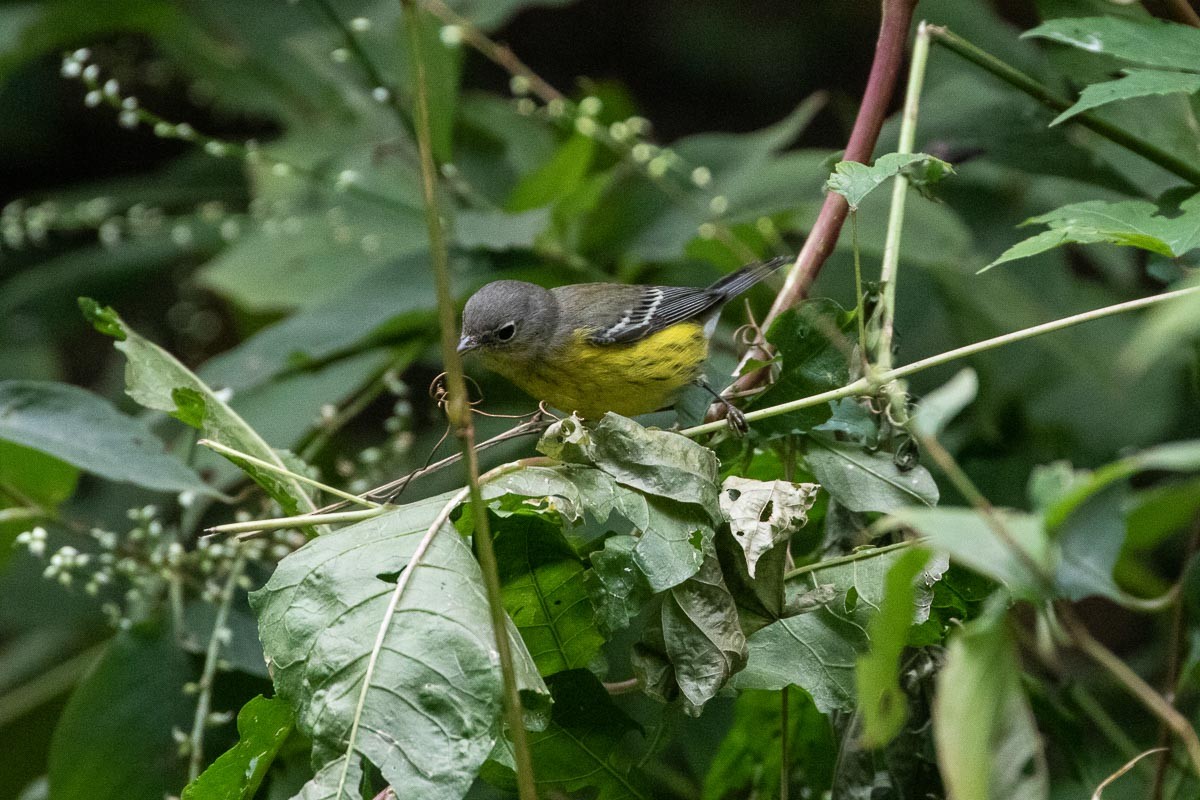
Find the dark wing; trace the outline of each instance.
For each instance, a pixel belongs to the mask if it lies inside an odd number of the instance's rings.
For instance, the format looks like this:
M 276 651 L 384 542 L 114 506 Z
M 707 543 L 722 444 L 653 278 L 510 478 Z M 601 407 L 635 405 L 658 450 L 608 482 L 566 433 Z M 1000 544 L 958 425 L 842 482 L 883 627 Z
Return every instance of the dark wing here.
M 616 344 L 636 341 L 677 323 L 693 319 L 717 307 L 728 298 L 725 294 L 704 288 L 659 286 L 644 286 L 632 306 L 623 311 L 618 320 L 608 327 L 594 332 L 588 337 L 591 342 L 597 344 Z
M 787 256 L 748 265 L 704 288 L 664 286 L 643 286 L 629 306 L 621 311 L 616 322 L 591 334 L 588 341 L 598 344 L 612 344 L 633 342 L 678 323 L 703 317 L 718 310 L 723 304 L 791 261 Z

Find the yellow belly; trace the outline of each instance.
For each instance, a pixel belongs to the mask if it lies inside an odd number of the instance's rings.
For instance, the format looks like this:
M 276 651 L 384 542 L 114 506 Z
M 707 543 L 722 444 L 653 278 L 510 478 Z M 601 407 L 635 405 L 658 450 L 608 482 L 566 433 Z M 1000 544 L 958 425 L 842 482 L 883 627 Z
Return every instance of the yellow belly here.
M 610 411 L 627 416 L 652 412 L 671 405 L 680 390 L 693 383 L 702 375 L 708 344 L 702 326 L 696 323 L 680 323 L 636 342 L 626 344 L 602 345 L 588 344 L 582 335 L 555 355 L 534 364 L 509 364 L 489 363 L 490 367 L 504 375 L 529 394 L 563 411 L 574 412 L 585 418 L 598 419 Z

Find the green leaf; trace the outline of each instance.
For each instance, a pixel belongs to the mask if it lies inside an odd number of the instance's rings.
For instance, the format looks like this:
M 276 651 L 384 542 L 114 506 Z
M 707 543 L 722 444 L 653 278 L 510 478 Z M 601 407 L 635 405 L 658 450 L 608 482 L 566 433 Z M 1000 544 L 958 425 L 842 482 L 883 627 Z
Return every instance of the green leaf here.
M 946 383 L 922 397 L 913 414 L 913 423 L 923 435 L 937 437 L 953 418 L 957 416 L 975 400 L 979 387 L 978 376 L 974 369 L 968 367 L 961 370 Z
M 1189 342 L 1195 342 L 1200 336 L 1200 292 L 1190 296 L 1157 306 L 1149 310 L 1139 328 L 1120 355 L 1119 363 L 1135 373 L 1144 373 L 1168 355 L 1184 349 Z M 1185 281 L 1178 288 L 1200 287 L 1200 273 Z
M 551 217 L 549 210 L 544 208 L 536 208 L 523 213 L 509 214 L 499 211 L 460 211 L 454 218 L 454 239 L 462 248 L 501 251 L 520 249 L 532 249 L 536 240 L 550 227 Z
M 1193 72 L 1200 71 L 1196 56 L 1200 49 L 1200 30 L 1191 27 L 1153 18 L 1138 20 L 1109 16 L 1102 17 L 1064 18 L 1050 20 L 1022 34 L 1022 38 L 1042 38 L 1097 54 L 1105 54 L 1142 65 Z
M 356 798 L 356 783 L 340 774 L 354 775 L 359 755 L 370 760 L 388 782 L 429 798 L 460 798 L 496 742 L 501 704 L 501 684 L 487 602 L 478 563 L 455 529 L 440 516 L 448 497 L 437 496 L 315 539 L 282 560 L 264 588 L 251 594 L 265 654 L 271 663 L 277 693 L 296 710 L 298 728 L 313 740 L 316 766 L 323 769 L 307 790 L 312 797 Z M 532 712 L 544 710 L 545 688 L 516 630 L 509 626 L 519 681 Z M 443 521 L 420 561 L 413 562 L 420 541 L 439 518 Z M 353 730 L 355 758 L 347 764 Z
M 1002 615 L 994 613 L 968 624 L 949 644 L 945 665 L 937 677 L 933 713 L 933 730 L 939 766 L 950 797 L 977 800 L 1045 800 L 1049 793 L 1047 770 L 1040 739 L 1029 704 L 1023 691 L 1020 667 Z
M 1052 547 L 1040 516 L 1016 511 L 995 510 L 995 523 L 1001 527 L 1010 540 L 1000 536 L 986 518 L 973 509 L 945 507 L 935 509 L 899 508 L 875 525 L 875 530 L 882 532 L 909 527 L 922 536 L 930 549 L 948 554 L 951 559 L 988 577 L 1006 584 L 1016 597 L 1033 600 L 1043 599 L 1047 587 L 1034 568 L 1044 575 L 1052 575 L 1055 564 Z M 1025 554 L 1025 558 L 1013 551 L 1018 546 Z
M 715 696 L 728 680 L 745 665 L 747 656 L 746 638 L 740 629 L 735 604 L 724 582 L 717 557 L 709 545 L 703 565 L 697 574 L 661 595 L 661 604 L 647 624 L 642 639 L 635 647 L 633 658 L 635 670 L 648 694 L 667 701 L 680 697 L 685 712 L 697 717 L 704 704 Z
M 616 535 L 606 539 L 602 550 L 594 552 L 590 557 L 592 569 L 585 578 L 600 624 L 610 633 L 627 627 L 629 623 L 651 599 L 653 591 L 641 570 L 635 567 L 634 554 L 638 539 L 629 535 Z
M 863 717 L 862 743 L 869 748 L 876 748 L 887 744 L 898 734 L 904 722 L 907 702 L 899 681 L 900 661 L 914 618 L 915 581 L 920 577 L 929 559 L 927 551 L 911 550 L 904 553 L 888 572 L 884 597 L 878 613 L 871 619 L 868 629 L 871 643 L 869 652 L 858 659 L 856 670 L 859 704 Z
M 1152 70 L 1128 70 L 1124 76 L 1117 80 L 1091 84 L 1084 88 L 1075 104 L 1057 116 L 1050 124 L 1056 125 L 1082 112 L 1113 102 L 1138 97 L 1179 93 L 1192 94 L 1200 91 L 1200 74 L 1175 73 Z
M 0 485 L 6 486 L 44 508 L 53 509 L 73 495 L 79 478 L 79 471 L 72 465 L 39 451 L 0 440 Z
M 837 163 L 826 185 L 827 190 L 844 196 L 852 210 L 856 210 L 864 198 L 884 182 L 902 173 L 914 187 L 921 189 L 955 172 L 953 166 L 938 158 L 922 153 L 905 154 L 891 153 L 879 157 L 872 166 L 852 161 L 842 161 Z
M 570 669 L 586 667 L 595 659 L 605 640 L 595 625 L 595 611 L 585 585 L 585 567 L 564 540 L 557 524 L 534 513 L 521 513 L 495 519 L 492 529 L 496 538 L 495 548 L 500 574 L 504 604 L 542 675 L 547 676 Z
M 182 800 L 251 800 L 283 744 L 293 729 L 294 716 L 290 707 L 280 699 L 268 699 L 258 695 L 244 705 L 237 715 L 238 743 L 221 755 L 199 776 L 183 789 Z
M 718 503 L 718 462 L 712 451 L 684 436 L 666 431 L 648 430 L 630 419 L 609 412 L 594 427 L 586 428 L 575 417 L 565 419 L 548 429 L 537 448 L 551 458 L 571 462 L 592 464 L 612 476 L 618 484 L 683 503 L 701 506 L 715 522 L 720 519 Z
M 652 795 L 642 787 L 640 777 L 633 767 L 633 760 L 621 745 L 630 733 L 638 729 L 638 725 L 617 706 L 595 676 L 584 670 L 574 670 L 553 675 L 548 681 L 554 702 L 550 723 L 544 731 L 529 733 L 529 742 L 534 762 L 536 783 L 550 796 L 560 793 L 575 793 L 588 788 L 596 789 L 595 800 L 648 800 Z
M 1007 262 L 1024 258 L 1068 244 L 1106 243 L 1135 247 L 1169 257 L 1181 257 L 1200 245 L 1200 194 L 1193 194 L 1179 203 L 1162 201 L 1157 205 L 1144 200 L 1110 202 L 1098 200 L 1068 205 L 1028 220 L 1023 224 L 1044 224 L 1050 228 L 1009 248 L 982 271 Z
M 551 160 L 536 170 L 525 175 L 513 191 L 504 207 L 509 212 L 523 212 L 549 205 L 576 190 L 584 181 L 595 153 L 595 142 L 592 138 L 576 133 L 558 148 Z
M 567 523 L 566 534 L 578 552 L 584 552 L 596 536 L 612 531 L 633 533 L 636 537 L 633 553 L 634 562 L 654 592 L 662 591 L 678 584 L 695 574 L 703 562 L 705 545 L 712 540 L 714 533 L 709 513 L 694 504 L 683 503 L 625 488 L 605 471 L 576 464 L 526 468 L 501 477 L 484 487 L 484 495 L 489 501 L 509 495 L 545 499 L 547 508 L 559 513 Z M 586 436 L 586 429 L 579 426 L 570 438 Z M 500 509 L 509 509 L 509 501 L 501 499 Z
M 158 800 L 178 791 L 184 780 L 183 768 L 172 733 L 174 729 L 189 730 L 196 701 L 183 693 L 184 684 L 195 678 L 189 657 L 175 645 L 173 634 L 166 626 L 138 628 L 120 633 L 112 640 L 100 662 L 76 688 L 57 722 L 49 755 L 50 796 L 58 800 Z
M 837 710 L 852 710 L 856 704 L 854 685 L 855 662 L 858 656 L 866 652 L 869 642 L 867 632 L 870 621 L 883 602 L 887 571 L 903 556 L 904 548 L 881 549 L 865 549 L 825 564 L 811 565 L 787 582 L 788 605 L 793 611 L 802 602 L 816 607 L 774 622 L 752 634 L 748 639 L 749 659 L 746 668 L 733 679 L 734 688 L 778 690 L 790 685 L 798 686 L 810 694 L 818 709 L 825 713 Z M 914 604 L 913 620 L 923 622 L 919 605 Z
M 144 407 L 169 413 L 202 430 L 205 436 L 229 447 L 284 468 L 293 469 L 263 438 L 191 371 L 163 349 L 129 329 L 113 309 L 100 306 L 90 298 L 80 298 L 79 303 L 85 317 L 99 330 L 118 339 L 116 346 L 127 358 L 125 378 L 127 394 Z M 296 481 L 242 462 L 237 464 L 277 502 L 286 514 L 295 514 L 317 508 L 302 485 Z
M 756 565 L 761 556 L 781 543 L 790 540 L 791 535 L 807 522 L 807 513 L 814 501 L 819 486 L 812 484 L 798 484 L 782 481 L 767 482 L 731 476 L 723 482 L 720 498 L 721 510 L 729 522 L 732 533 L 744 552 L 749 577 L 754 578 Z
M 71 385 L 28 381 L 0 381 L 0 439 L 37 450 L 104 478 L 166 492 L 192 492 L 218 496 L 218 492 L 203 482 L 194 471 L 176 458 L 165 453 L 161 443 L 143 423 L 119 412 L 103 398 Z
M 767 333 L 767 339 L 777 350 L 781 364 L 780 372 L 772 386 L 752 401 L 751 408 L 761 408 L 839 388 L 850 382 L 846 356 L 839 344 L 846 341 L 856 341 L 857 333 L 854 313 L 827 299 L 816 299 L 782 313 Z M 755 430 L 776 434 L 805 432 L 831 419 L 830 405 L 821 405 L 770 418 L 755 424 Z
M 734 719 L 713 757 L 704 781 L 703 800 L 725 800 L 732 797 L 778 797 L 782 747 L 781 734 L 783 725 L 781 693 L 753 690 L 740 692 L 734 706 Z M 821 797 L 830 789 L 837 755 L 837 746 L 831 724 L 804 691 L 796 689 L 787 692 L 787 739 L 792 773 L 801 772 L 802 784 L 813 797 Z
M 937 486 L 929 472 L 919 465 L 905 471 L 898 468 L 889 454 L 881 451 L 868 451 L 857 445 L 838 442 L 812 435 L 809 439 L 811 444 L 806 459 L 818 482 L 840 504 L 852 511 L 875 511 L 886 512 L 912 505 L 936 506 L 939 496 Z

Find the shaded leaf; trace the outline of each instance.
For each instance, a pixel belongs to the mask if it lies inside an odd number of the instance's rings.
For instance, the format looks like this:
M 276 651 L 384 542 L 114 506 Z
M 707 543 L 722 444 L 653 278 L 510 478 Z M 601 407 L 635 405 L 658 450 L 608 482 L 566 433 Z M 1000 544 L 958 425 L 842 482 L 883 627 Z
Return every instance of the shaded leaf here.
M 1138 97 L 1179 93 L 1192 94 L 1200 91 L 1200 74 L 1177 73 L 1152 70 L 1128 70 L 1122 78 L 1112 81 L 1091 84 L 1084 88 L 1076 102 L 1052 121 L 1050 125 L 1056 125 L 1080 113 L 1113 102 Z
M 0 439 L 38 450 L 79 468 L 110 480 L 130 483 L 154 490 L 176 492 L 188 491 L 219 496 L 218 492 L 203 482 L 191 468 L 164 451 L 161 443 L 143 422 L 122 414 L 102 398 L 82 389 L 64 384 L 27 381 L 0 381 Z
M 840 504 L 852 511 L 889 511 L 911 505 L 933 506 L 938 502 L 939 494 L 936 484 L 928 471 L 919 465 L 908 470 L 899 469 L 890 455 L 883 452 L 870 452 L 857 445 L 833 441 L 817 436 L 809 437 L 811 446 L 805 458 L 821 486 Z
M 75 467 L 40 451 L 0 440 L 0 483 L 15 490 L 23 496 L 46 508 L 54 508 L 74 494 L 80 473 Z
M 826 184 L 826 189 L 844 196 L 852 210 L 856 210 L 864 198 L 884 182 L 902 173 L 915 188 L 921 189 L 955 172 L 949 163 L 935 157 L 921 153 L 904 154 L 898 153 L 888 153 L 876 159 L 872 166 L 852 161 L 839 161 Z
M 642 571 L 635 566 L 634 555 L 637 539 L 629 535 L 617 535 L 605 540 L 603 549 L 591 554 L 592 571 L 587 574 L 586 581 L 600 622 L 607 631 L 612 632 L 625 628 L 649 601 L 653 593 Z
M 463 248 L 496 251 L 519 249 L 531 249 L 539 236 L 546 231 L 550 224 L 550 214 L 547 209 L 538 208 L 523 213 L 509 214 L 498 211 L 461 211 L 455 216 L 454 239 Z
M 714 697 L 727 681 L 745 665 L 747 656 L 746 639 L 740 629 L 735 605 L 723 579 L 718 560 L 710 545 L 703 565 L 696 575 L 661 595 L 661 606 L 646 626 L 642 640 L 635 647 L 633 659 L 635 669 L 646 691 L 653 696 L 670 701 L 681 695 L 684 711 L 697 716 L 706 702 Z
M 755 578 L 755 568 L 760 557 L 780 543 L 788 541 L 793 533 L 807 522 L 807 513 L 814 501 L 818 488 L 816 484 L 796 484 L 783 481 L 767 482 L 731 476 L 725 479 L 720 496 L 721 511 L 728 520 L 735 539 L 743 549 L 749 575 Z
M 739 693 L 734 709 L 734 719 L 713 757 L 704 781 L 703 800 L 721 800 L 732 797 L 779 797 L 782 715 L 781 692 L 747 690 Z M 830 788 L 837 749 L 831 724 L 804 691 L 792 688 L 787 694 L 788 714 L 787 719 L 789 756 L 793 773 L 799 772 L 806 790 L 819 797 Z
M 1143 373 L 1172 352 L 1178 352 L 1200 336 L 1200 291 L 1193 295 L 1165 303 L 1149 310 L 1136 333 L 1121 354 L 1120 363 L 1131 371 Z M 1200 288 L 1200 274 L 1185 281 L 1178 288 Z
M 1042 38 L 1097 54 L 1106 54 L 1128 61 L 1149 66 L 1195 72 L 1200 71 L 1196 56 L 1200 49 L 1200 30 L 1191 27 L 1153 18 L 1135 20 L 1113 16 L 1100 17 L 1064 18 L 1050 20 L 1022 34 L 1022 38 Z
M 937 677 L 933 714 L 933 730 L 941 773 L 951 800 L 1044 800 L 1049 792 L 1047 770 L 1039 735 L 1022 686 L 1020 667 L 1002 615 L 994 612 L 965 626 L 950 642 L 945 665 Z
M 487 602 L 478 565 L 454 527 L 444 522 L 419 563 L 410 563 L 416 548 L 448 500 L 441 495 L 317 538 L 282 560 L 266 586 L 251 595 L 265 654 L 271 662 L 277 693 L 296 710 L 298 727 L 314 741 L 314 758 L 320 773 L 308 787 L 309 797 L 352 797 L 353 780 L 341 781 L 341 770 L 356 770 L 359 755 L 369 759 L 388 781 L 430 798 L 460 798 L 497 740 L 501 685 Z M 545 689 L 517 633 L 510 627 L 519 682 L 533 711 L 544 708 Z M 354 763 L 345 763 L 349 739 L 355 728 Z
M 279 699 L 268 699 L 258 695 L 244 705 L 237 715 L 238 743 L 221 755 L 199 776 L 183 789 L 182 800 L 249 800 L 253 797 L 283 744 L 293 729 L 294 715 L 288 704 Z
M 923 435 L 936 437 L 942 432 L 949 422 L 973 402 L 978 392 L 979 385 L 977 373 L 969 367 L 961 370 L 946 383 L 922 397 L 914 410 L 912 422 Z
M 652 795 L 642 787 L 631 757 L 622 747 L 623 740 L 639 727 L 613 701 L 595 676 L 584 670 L 574 670 L 553 675 L 548 682 L 554 702 L 550 723 L 544 731 L 530 733 L 529 742 L 536 769 L 535 776 L 537 785 L 551 792 L 575 792 L 588 788 L 596 789 L 596 800 L 648 800 Z
M 180 789 L 185 775 L 171 731 L 189 729 L 196 701 L 183 693 L 183 685 L 195 677 L 189 657 L 175 646 L 172 632 L 164 626 L 146 626 L 116 634 L 100 661 L 74 691 L 55 728 L 48 764 L 50 796 L 58 800 L 158 800 Z

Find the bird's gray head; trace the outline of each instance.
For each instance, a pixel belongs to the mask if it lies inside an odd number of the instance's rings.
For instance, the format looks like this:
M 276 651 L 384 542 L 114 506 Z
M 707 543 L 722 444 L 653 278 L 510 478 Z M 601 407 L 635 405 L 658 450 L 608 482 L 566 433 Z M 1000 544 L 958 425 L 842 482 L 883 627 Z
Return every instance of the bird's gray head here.
M 462 334 L 457 348 L 460 353 L 477 350 L 485 357 L 498 356 L 516 360 L 531 359 L 540 355 L 553 336 L 558 316 L 558 307 L 553 295 L 543 287 L 520 281 L 502 280 L 486 284 L 469 299 L 463 311 Z

